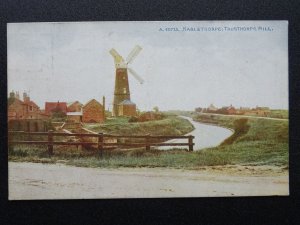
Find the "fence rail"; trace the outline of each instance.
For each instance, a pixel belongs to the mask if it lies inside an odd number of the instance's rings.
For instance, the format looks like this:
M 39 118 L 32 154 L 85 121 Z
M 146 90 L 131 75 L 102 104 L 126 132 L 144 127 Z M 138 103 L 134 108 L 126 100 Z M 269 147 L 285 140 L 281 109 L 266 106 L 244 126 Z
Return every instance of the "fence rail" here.
M 16 144 L 27 144 L 44 145 L 48 145 L 48 152 L 51 156 L 53 153 L 53 145 L 73 145 L 77 146 L 84 145 L 95 145 L 102 156 L 103 150 L 107 147 L 115 147 L 119 146 L 126 147 L 144 147 L 149 151 L 151 146 L 188 146 L 189 151 L 193 151 L 194 142 L 193 142 L 194 136 L 175 136 L 169 135 L 165 136 L 151 135 L 138 135 L 134 136 L 126 135 L 112 135 L 100 133 L 96 134 L 84 133 L 70 133 L 54 132 L 51 130 L 47 132 L 35 132 L 13 131 L 8 131 L 8 143 L 10 147 Z M 93 138 L 97 138 L 97 141 L 54 141 L 54 136 L 66 137 L 70 137 L 70 136 L 83 138 L 86 137 Z M 18 136 L 18 137 L 26 135 L 30 140 L 32 136 L 47 136 L 47 141 L 18 140 L 14 140 L 14 137 Z M 163 139 L 161 140 L 172 139 L 187 139 L 187 143 L 177 143 L 155 142 L 152 141 L 158 139 Z M 121 138 L 132 139 L 142 139 L 144 142 L 134 143 L 125 143 L 117 141 Z M 117 142 L 105 142 L 105 139 L 113 139 Z

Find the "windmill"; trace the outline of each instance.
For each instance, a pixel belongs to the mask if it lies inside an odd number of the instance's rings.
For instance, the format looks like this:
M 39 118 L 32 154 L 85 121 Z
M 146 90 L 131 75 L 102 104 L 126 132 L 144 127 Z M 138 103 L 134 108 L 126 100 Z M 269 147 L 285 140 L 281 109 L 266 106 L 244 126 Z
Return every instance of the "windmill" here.
M 133 70 L 134 69 L 128 68 L 128 64 L 130 64 L 139 53 L 142 49 L 141 47 L 137 45 L 134 48 L 130 53 L 126 59 L 126 62 L 123 58 L 116 50 L 112 48 L 109 52 L 112 56 L 113 56 L 116 70 L 115 87 L 114 93 L 113 110 L 113 116 L 117 116 L 119 115 L 118 110 L 118 104 L 125 100 L 130 100 L 130 95 L 128 77 L 128 72 L 135 77 L 141 84 L 145 81 Z

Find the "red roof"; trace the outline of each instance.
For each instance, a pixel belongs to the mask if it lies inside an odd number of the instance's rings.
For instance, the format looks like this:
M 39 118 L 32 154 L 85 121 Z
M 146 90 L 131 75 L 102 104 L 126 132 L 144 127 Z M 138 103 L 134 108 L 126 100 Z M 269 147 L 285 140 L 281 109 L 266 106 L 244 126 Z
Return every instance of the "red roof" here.
M 60 108 L 61 111 L 65 113 L 67 112 L 67 103 L 65 102 L 45 102 L 45 112 L 46 114 L 50 114 L 54 109 L 59 108 Z

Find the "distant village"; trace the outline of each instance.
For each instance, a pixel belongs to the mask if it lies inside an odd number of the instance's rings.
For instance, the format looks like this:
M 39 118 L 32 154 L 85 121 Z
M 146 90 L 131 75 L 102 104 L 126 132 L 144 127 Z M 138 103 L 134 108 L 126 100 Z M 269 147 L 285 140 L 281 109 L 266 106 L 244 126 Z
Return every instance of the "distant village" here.
M 136 45 L 125 60 L 123 58 L 113 47 L 109 52 L 113 58 L 115 66 L 115 81 L 113 107 L 112 112 L 105 110 L 105 97 L 103 96 L 101 100 L 92 99 L 85 103 L 82 103 L 78 101 L 70 102 L 63 102 L 59 101 L 55 102 L 45 102 L 44 109 L 40 109 L 38 105 L 31 99 L 28 93 L 24 92 L 21 100 L 19 91 L 11 91 L 8 100 L 8 127 L 10 130 L 27 131 L 44 131 L 49 130 L 49 120 L 53 125 L 53 122 L 63 122 L 63 126 L 67 123 L 75 123 L 79 124 L 84 123 L 103 123 L 106 119 L 106 117 L 130 117 L 129 122 L 142 122 L 152 120 L 160 119 L 164 116 L 156 112 L 146 112 L 142 114 L 138 114 L 137 111 L 136 104 L 131 101 L 129 86 L 128 72 L 142 84 L 144 81 L 132 68 L 128 68 L 128 64 L 130 64 L 142 49 L 140 46 Z
M 196 112 L 205 113 L 225 114 L 226 115 L 238 115 L 257 116 L 269 116 L 271 112 L 270 108 L 268 107 L 262 107 L 256 106 L 255 108 L 245 107 L 241 107 L 237 108 L 231 105 L 229 106 L 224 106 L 220 108 L 215 107 L 213 104 L 210 104 L 207 108 L 203 108 L 199 107 L 195 109 Z
M 23 92 L 21 99 L 19 92 L 11 91 L 8 98 L 8 125 L 10 130 L 21 130 L 34 132 L 39 131 L 44 131 L 48 130 L 47 124 L 49 124 L 49 121 L 54 122 L 63 122 L 64 124 L 99 123 L 103 123 L 107 118 L 114 117 L 126 117 L 130 118 L 131 122 L 142 122 L 152 120 L 161 119 L 162 115 L 157 112 L 150 112 L 138 113 L 135 103 L 128 99 L 124 100 L 117 105 L 118 109 L 118 114 L 114 116 L 112 111 L 105 110 L 105 97 L 103 96 L 101 100 L 92 99 L 84 104 L 78 101 L 70 102 L 64 102 L 60 101 L 54 102 L 45 102 L 44 108 L 42 109 L 31 99 L 28 93 Z
M 107 118 L 116 117 L 129 117 L 129 122 L 142 122 L 152 120 L 157 120 L 161 119 L 165 116 L 157 111 L 159 109 L 149 112 L 137 113 L 137 109 L 136 104 L 131 101 L 129 86 L 128 72 L 142 84 L 144 81 L 132 68 L 128 68 L 128 64 L 132 62 L 142 49 L 139 45 L 136 45 L 125 60 L 113 47 L 109 52 L 113 58 L 115 66 L 115 81 L 113 105 L 111 113 L 105 107 L 105 98 L 103 95 L 102 99 L 92 99 L 84 103 L 78 101 L 70 102 L 59 101 L 55 102 L 45 102 L 43 110 L 30 98 L 29 94 L 24 91 L 21 98 L 19 91 L 11 91 L 8 98 L 8 126 L 9 130 L 26 131 L 34 132 L 41 131 L 45 131 L 52 129 L 53 123 L 62 123 L 61 130 L 65 124 L 79 124 L 78 128 L 84 123 L 103 123 Z M 231 115 L 268 116 L 271 110 L 267 107 L 260 107 L 252 108 L 244 107 L 236 108 L 232 105 L 224 107 L 218 108 L 212 104 L 205 108 L 196 108 L 195 111 L 202 113 L 214 113 Z
M 105 98 L 103 96 L 102 105 L 98 100 L 92 99 L 84 104 L 80 103 L 79 101 L 71 102 L 59 102 L 61 101 L 53 102 L 45 102 L 44 109 L 40 109 L 38 105 L 34 102 L 26 92 L 23 93 L 23 97 L 21 100 L 19 93 L 12 91 L 9 96 L 8 101 L 8 121 L 12 120 L 41 119 L 48 119 L 52 117 L 58 118 L 61 117 L 66 116 L 68 121 L 81 122 L 89 122 L 94 123 L 99 122 L 103 122 L 105 118 L 104 111 Z

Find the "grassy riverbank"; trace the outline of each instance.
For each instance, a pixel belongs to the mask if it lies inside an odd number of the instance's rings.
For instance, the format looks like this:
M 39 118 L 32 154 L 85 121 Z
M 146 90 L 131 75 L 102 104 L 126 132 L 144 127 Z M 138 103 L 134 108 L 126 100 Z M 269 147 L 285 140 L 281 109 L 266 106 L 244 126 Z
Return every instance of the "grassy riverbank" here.
M 195 121 L 210 123 L 231 128 L 235 130 L 234 134 L 223 142 L 220 146 L 213 148 L 204 150 L 202 154 L 208 154 L 215 157 L 219 156 L 233 164 L 275 165 L 279 165 L 288 166 L 288 120 L 274 120 L 254 118 L 250 118 L 228 117 L 220 115 L 198 115 L 194 117 Z
M 128 122 L 129 119 L 125 117 L 115 118 L 107 120 L 104 124 L 85 124 L 84 127 L 88 129 L 98 133 L 100 132 L 108 134 L 117 135 L 149 135 L 147 134 L 154 135 L 182 135 L 191 132 L 194 128 L 192 124 L 188 120 L 178 117 L 174 115 L 167 115 L 165 119 L 143 122 Z
M 223 142 L 220 146 L 203 150 L 196 152 L 188 152 L 184 150 L 179 150 L 161 151 L 153 149 L 146 151 L 144 149 L 126 150 L 104 151 L 101 159 L 98 152 L 92 150 L 87 151 L 65 148 L 56 149 L 54 156 L 48 157 L 45 149 L 35 148 L 19 149 L 17 148 L 13 151 L 9 152 L 9 161 L 18 161 L 50 163 L 55 163 L 59 162 L 71 165 L 87 167 L 104 167 L 108 168 L 127 167 L 167 167 L 174 168 L 195 169 L 204 166 L 233 165 L 264 165 L 279 166 L 288 168 L 288 121 L 269 120 L 265 119 L 251 118 L 244 119 L 214 115 L 201 115 L 194 118 L 197 121 L 228 127 L 235 130 L 234 134 Z M 119 127 L 115 127 L 115 131 L 120 128 L 123 132 L 128 129 L 136 130 L 138 129 L 148 131 L 145 127 L 136 128 L 136 124 L 128 125 L 126 123 L 125 128 Z M 147 126 L 152 127 L 153 134 L 162 134 L 166 131 L 158 131 L 154 121 L 151 125 L 144 123 Z M 111 128 L 100 127 L 102 130 Z

